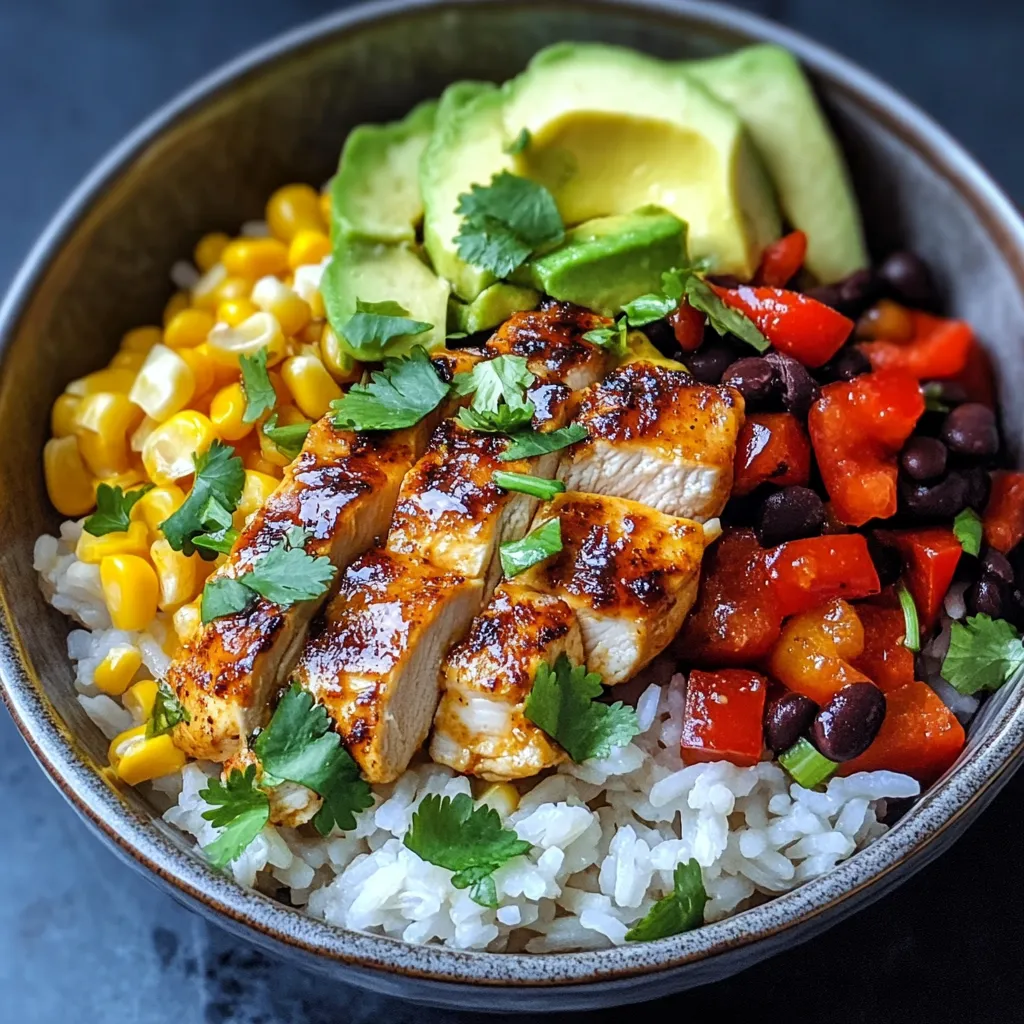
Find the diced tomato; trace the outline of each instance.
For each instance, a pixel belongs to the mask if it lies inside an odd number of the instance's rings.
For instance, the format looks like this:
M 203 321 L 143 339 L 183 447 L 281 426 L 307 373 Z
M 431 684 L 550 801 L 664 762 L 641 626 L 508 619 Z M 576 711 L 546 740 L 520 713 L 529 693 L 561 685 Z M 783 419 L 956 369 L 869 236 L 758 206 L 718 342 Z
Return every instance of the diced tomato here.
M 869 604 L 857 604 L 854 609 L 864 629 L 864 648 L 861 654 L 852 660 L 854 667 L 863 673 L 885 693 L 914 680 L 914 654 L 904 645 L 905 633 L 905 617 L 901 609 Z
M 924 411 L 924 400 L 917 381 L 909 375 L 892 370 L 860 375 L 849 382 L 843 381 L 826 386 L 810 410 L 808 428 L 821 475 L 838 519 L 850 525 L 861 525 L 873 518 L 889 518 L 897 511 L 897 463 L 898 453 Z
M 746 314 L 775 348 L 809 367 L 820 367 L 833 356 L 848 338 L 854 326 L 853 321 L 825 304 L 803 294 L 775 287 L 753 287 L 744 285 L 734 289 L 713 286 L 716 292 L 725 304 Z
M 918 379 L 955 377 L 965 369 L 974 340 L 973 332 L 967 322 L 942 318 L 918 311 L 908 311 L 915 328 L 911 340 L 880 340 L 864 342 L 858 346 L 870 361 L 873 370 L 894 370 L 904 372 Z
M 810 443 L 804 427 L 796 417 L 788 413 L 757 413 L 747 416 L 738 438 L 735 460 L 733 495 L 746 495 L 763 483 L 769 482 L 779 486 L 804 485 L 809 481 L 811 453 Z
M 766 558 L 766 567 L 779 610 L 784 617 L 810 610 L 833 598 L 840 597 L 851 600 L 867 597 L 878 593 L 881 587 L 865 538 L 859 534 L 851 533 L 808 538 L 787 542 L 769 551 Z
M 999 471 L 993 474 L 991 495 L 983 517 L 984 539 L 990 545 L 1006 555 L 1024 539 L 1024 472 Z
M 986 350 L 975 338 L 971 344 L 964 369 L 954 377 L 953 381 L 961 387 L 966 401 L 981 403 L 995 410 L 996 405 L 996 390 L 991 360 Z
M 794 231 L 768 245 L 763 252 L 761 262 L 755 277 L 756 284 L 783 288 L 803 265 L 807 247 L 807 235 L 801 231 Z
M 728 530 L 718 543 L 708 550 L 704 557 L 698 598 L 674 647 L 675 651 L 689 662 L 712 667 L 752 664 L 769 653 L 780 634 L 781 617 L 770 589 L 764 562 L 765 549 L 761 548 L 751 530 Z
M 683 352 L 692 352 L 699 348 L 703 341 L 706 316 L 703 312 L 695 309 L 684 299 L 675 311 L 669 315 L 668 321 L 673 330 L 676 340 Z
M 768 663 L 771 674 L 790 689 L 808 696 L 822 706 L 846 684 L 871 681 L 851 663 L 860 656 L 864 647 L 864 630 L 852 606 L 843 600 L 835 599 L 820 607 L 796 616 L 787 621 Z
M 862 771 L 888 770 L 907 774 L 926 784 L 931 783 L 953 764 L 966 743 L 964 730 L 953 714 L 927 684 L 914 680 L 886 694 L 886 715 L 876 739 L 864 753 L 840 766 L 839 774 L 848 775 Z
M 951 585 L 963 548 L 950 528 L 935 527 L 912 530 L 877 530 L 874 535 L 881 543 L 897 548 L 904 560 L 903 578 L 914 600 L 920 622 L 924 629 L 930 628 L 938 618 L 945 595 Z
M 687 763 L 726 760 L 738 766 L 749 767 L 759 762 L 763 748 L 763 721 L 768 683 L 762 675 L 743 669 L 726 669 L 710 672 L 695 669 L 689 674 L 681 738 L 681 755 Z

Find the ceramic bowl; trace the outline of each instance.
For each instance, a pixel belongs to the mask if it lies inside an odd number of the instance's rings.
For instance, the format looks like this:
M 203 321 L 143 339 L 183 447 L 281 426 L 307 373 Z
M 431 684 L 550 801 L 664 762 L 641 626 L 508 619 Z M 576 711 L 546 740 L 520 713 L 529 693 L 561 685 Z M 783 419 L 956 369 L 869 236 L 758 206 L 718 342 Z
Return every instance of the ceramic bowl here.
M 7 439 L 0 456 L 0 666 L 6 703 L 39 761 L 76 810 L 132 865 L 160 882 L 178 899 L 268 950 L 350 982 L 428 1003 L 486 1010 L 561 1010 L 651 998 L 725 976 L 811 936 L 889 890 L 944 850 L 989 801 L 1020 761 L 1024 744 L 1024 685 L 1005 686 L 976 719 L 960 762 L 884 837 L 827 875 L 775 900 L 684 936 L 600 952 L 539 956 L 461 952 L 336 929 L 235 885 L 208 867 L 138 793 L 112 785 L 102 772 L 107 744 L 77 704 L 65 648 L 67 624 L 41 597 L 32 567 L 33 539 L 59 522 L 46 500 L 40 458 L 51 403 L 67 381 L 105 363 L 125 329 L 156 319 L 170 291 L 167 270 L 206 230 L 233 226 L 260 214 L 271 190 L 289 180 L 323 181 L 331 174 L 344 134 L 359 122 L 392 119 L 457 78 L 505 79 L 520 70 L 535 50 L 559 40 L 606 40 L 672 58 L 711 54 L 763 39 L 781 43 L 805 61 L 845 147 L 861 197 L 871 245 L 878 254 L 904 244 L 929 259 L 951 312 L 972 321 L 1000 367 L 1005 429 L 1017 460 L 1024 446 L 1024 404 L 1010 400 L 1024 381 L 1024 223 L 984 172 L 935 124 L 879 82 L 815 44 L 758 18 L 714 3 L 413 0 L 355 8 L 300 29 L 250 53 L 195 86 L 148 120 L 103 161 L 62 208 L 26 260 L 0 314 L 0 435 Z

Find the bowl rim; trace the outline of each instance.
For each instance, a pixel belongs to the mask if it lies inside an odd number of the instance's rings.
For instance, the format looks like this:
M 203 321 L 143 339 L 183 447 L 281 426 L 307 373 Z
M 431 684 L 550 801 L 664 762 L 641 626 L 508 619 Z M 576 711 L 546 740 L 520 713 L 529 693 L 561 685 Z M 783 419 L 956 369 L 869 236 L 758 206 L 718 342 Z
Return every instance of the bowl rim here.
M 898 826 L 830 872 L 768 902 L 695 931 L 655 942 L 580 953 L 516 954 L 454 950 L 338 928 L 237 885 L 159 832 L 148 817 L 134 813 L 86 762 L 73 737 L 23 666 L 29 661 L 14 630 L 4 580 L 0 586 L 0 689 L 15 723 L 47 775 L 87 822 L 135 867 L 161 879 L 177 897 L 252 932 L 256 938 L 371 972 L 397 972 L 461 994 L 467 985 L 594 987 L 709 961 L 765 940 L 783 939 L 822 925 L 824 916 L 842 916 L 891 887 L 937 855 L 940 835 L 958 833 L 966 824 L 964 816 L 990 800 L 1024 759 L 1024 688 L 1018 679 L 1015 700 L 1006 700 L 977 749 L 926 794 Z M 1024 292 L 1024 222 L 1008 198 L 965 150 L 929 117 L 881 81 L 825 47 L 760 16 L 719 3 L 682 0 L 569 0 L 568 5 L 696 22 L 709 29 L 785 46 L 816 76 L 899 135 L 964 198 L 1000 248 Z M 110 186 L 168 129 L 264 66 L 290 57 L 303 48 L 384 20 L 500 4 L 504 0 L 378 0 L 324 16 L 272 38 L 224 64 L 159 108 L 101 159 L 52 218 L 16 274 L 0 309 L 0 361 L 5 357 L 24 309 L 64 242 Z M 519 0 L 520 6 L 544 4 L 544 0 Z

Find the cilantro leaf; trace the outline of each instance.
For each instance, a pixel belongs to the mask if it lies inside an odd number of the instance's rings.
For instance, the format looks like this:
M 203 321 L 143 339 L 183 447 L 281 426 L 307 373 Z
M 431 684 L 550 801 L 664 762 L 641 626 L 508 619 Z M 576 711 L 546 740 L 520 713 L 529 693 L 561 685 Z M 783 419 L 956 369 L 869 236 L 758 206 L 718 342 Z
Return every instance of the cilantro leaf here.
M 193 486 L 185 501 L 160 527 L 171 547 L 190 556 L 195 550 L 192 540 L 198 534 L 210 532 L 207 522 L 211 511 L 209 503 L 213 499 L 227 514 L 234 511 L 241 496 L 245 478 L 244 466 L 241 458 L 235 455 L 232 448 L 216 440 L 206 452 L 193 456 L 195 471 Z
M 230 615 L 247 611 L 256 600 L 256 593 L 239 580 L 228 577 L 212 577 L 206 581 L 202 592 L 200 610 L 202 624 Z
M 953 531 L 964 552 L 970 555 L 978 556 L 980 552 L 983 533 L 983 527 L 982 520 L 973 509 L 967 508 L 962 511 L 955 517 Z
M 520 154 L 528 148 L 532 140 L 531 132 L 524 126 L 512 141 L 502 149 L 506 154 L 515 156 Z
M 120 486 L 110 486 L 104 483 L 99 483 L 96 493 L 97 511 L 88 517 L 83 524 L 84 531 L 94 536 L 103 536 L 110 533 L 127 531 L 130 525 L 130 512 L 135 503 L 155 485 L 149 484 L 125 493 Z
M 654 293 L 647 293 L 636 298 L 622 307 L 628 324 L 633 327 L 641 327 L 666 317 L 672 313 L 678 306 L 678 300 L 664 294 Z M 594 333 L 589 331 L 584 337 L 589 339 L 589 334 Z
M 942 383 L 938 381 L 932 381 L 922 385 L 921 390 L 925 400 L 925 409 L 928 411 L 947 413 L 950 411 L 950 406 L 942 400 L 944 396 L 944 389 Z
M 678 934 L 700 926 L 704 921 L 704 911 L 708 898 L 703 882 L 700 864 L 694 859 L 676 866 L 674 874 L 674 891 L 657 902 L 642 920 L 636 923 L 626 934 L 626 941 L 650 941 Z
M 240 532 L 230 527 L 217 531 L 198 535 L 192 539 L 192 543 L 199 552 L 201 556 L 205 558 L 207 552 L 211 552 L 215 556 L 219 554 L 229 554 L 238 538 Z
M 562 550 L 561 528 L 560 519 L 554 518 L 543 523 L 520 540 L 503 543 L 498 547 L 503 572 L 507 578 L 511 578 Z
M 706 282 L 695 275 L 691 275 L 685 279 L 685 295 L 690 306 L 706 314 L 709 322 L 719 335 L 731 333 L 760 352 L 766 351 L 771 345 L 753 321 L 743 313 L 726 305 Z
M 404 838 L 404 845 L 425 861 L 454 872 L 451 882 L 458 889 L 469 888 L 471 897 L 483 906 L 497 907 L 496 892 L 491 873 L 513 858 L 528 853 L 531 844 L 518 838 L 515 832 L 502 826 L 498 812 L 484 805 L 474 808 L 473 800 L 465 793 L 452 798 L 429 795 L 423 799 L 413 816 L 410 827 Z
M 506 277 L 529 258 L 536 249 L 561 242 L 564 236 L 564 226 L 552 195 L 543 185 L 503 171 L 493 177 L 488 186 L 472 185 L 469 192 L 459 195 L 456 210 L 464 219 L 454 240 L 461 258 L 469 263 L 490 271 L 500 278 Z
M 381 351 L 385 345 L 397 338 L 418 335 L 432 329 L 433 325 L 410 317 L 408 311 L 395 301 L 367 302 L 357 299 L 355 313 L 342 324 L 340 333 L 355 353 L 368 354 Z
M 460 409 L 456 418 L 459 423 L 467 429 L 488 433 L 512 433 L 531 423 L 534 412 L 533 402 L 527 402 L 524 406 L 516 408 L 511 407 L 503 403 L 495 411 L 479 411 L 471 407 Z
M 510 433 L 531 423 L 535 410 L 533 403 L 526 398 L 526 390 L 537 378 L 528 370 L 526 359 L 520 356 L 503 355 L 478 363 L 470 372 L 456 374 L 452 383 L 452 393 L 462 396 L 473 394 L 469 409 L 461 409 L 457 417 L 459 423 L 468 429 L 494 433 Z
M 337 571 L 327 556 L 310 556 L 303 547 L 312 534 L 300 527 L 290 528 L 285 537 L 254 562 L 248 571 L 239 578 L 244 585 L 275 604 L 285 606 L 317 597 L 324 593 Z
M 413 426 L 436 408 L 448 394 L 449 386 L 439 378 L 424 348 L 417 346 L 406 356 L 384 358 L 384 370 L 371 373 L 372 383 L 353 385 L 343 397 L 331 402 L 335 426 L 340 429 L 369 430 L 390 430 Z
M 1024 664 L 1024 644 L 1021 640 L 1021 634 L 1007 621 L 980 614 L 966 619 L 966 624 L 952 622 L 949 648 L 942 666 L 941 676 L 963 695 L 970 695 L 982 690 L 995 691 L 1008 681 Z
M 545 500 L 550 500 L 555 494 L 564 492 L 566 486 L 560 481 L 521 473 L 501 471 L 495 471 L 491 476 L 496 485 L 506 491 L 522 493 Z
M 265 348 L 261 348 L 252 355 L 241 355 L 239 359 L 242 383 L 246 399 L 246 404 L 242 419 L 244 423 L 253 423 L 265 412 L 271 411 L 276 404 L 277 396 L 270 379 L 267 369 L 267 352 Z
M 635 711 L 619 702 L 610 705 L 594 701 L 603 691 L 600 675 L 586 672 L 584 665 L 573 665 L 565 654 L 560 654 L 553 668 L 543 662 L 538 668 L 531 693 L 526 701 L 524 711 L 526 717 L 559 743 L 576 763 L 593 758 L 607 756 L 613 748 L 627 744 L 640 731 Z
M 170 732 L 178 724 L 191 722 L 191 717 L 189 711 L 178 699 L 168 683 L 160 681 L 157 686 L 157 691 L 152 711 L 146 726 L 146 737 L 153 737 Z
M 597 328 L 584 333 L 583 339 L 599 346 L 618 356 L 624 355 L 627 351 L 628 337 L 627 316 L 622 316 L 610 327 Z
M 275 413 L 267 419 L 262 428 L 263 433 L 278 449 L 286 457 L 293 459 L 297 457 L 305 441 L 312 424 L 308 421 L 289 425 L 278 426 L 278 417 Z
M 236 859 L 260 833 L 269 819 L 270 809 L 268 797 L 256 784 L 256 765 L 251 764 L 243 770 L 233 769 L 225 782 L 215 778 L 210 780 L 208 787 L 198 794 L 212 807 L 201 815 L 217 827 L 223 827 L 224 831 L 211 843 L 202 848 L 212 865 L 222 869 Z
M 512 461 L 557 451 L 583 440 L 589 436 L 586 428 L 578 423 L 566 427 L 547 432 L 530 431 L 517 433 L 509 447 L 499 456 L 499 461 Z
M 336 825 L 342 832 L 356 828 L 355 814 L 373 805 L 373 795 L 370 785 L 360 774 L 358 766 L 345 749 L 339 746 L 332 757 L 330 768 L 319 788 L 313 787 L 323 799 L 323 805 L 313 819 L 313 825 L 321 835 L 327 836 Z

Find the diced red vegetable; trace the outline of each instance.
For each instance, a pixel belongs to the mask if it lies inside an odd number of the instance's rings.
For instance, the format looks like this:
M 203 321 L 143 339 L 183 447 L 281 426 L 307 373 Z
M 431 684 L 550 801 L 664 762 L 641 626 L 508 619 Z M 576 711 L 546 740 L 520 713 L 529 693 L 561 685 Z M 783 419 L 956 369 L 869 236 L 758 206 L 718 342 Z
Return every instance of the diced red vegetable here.
M 861 534 L 850 533 L 823 536 L 790 541 L 770 550 L 765 561 L 771 585 L 780 613 L 785 617 L 802 613 L 837 597 L 852 600 L 877 594 L 882 588 L 865 539 Z
M 782 619 L 770 589 L 764 559 L 766 553 L 750 530 L 729 530 L 704 556 L 700 586 L 697 600 L 674 647 L 678 654 L 689 662 L 710 667 L 753 664 L 769 653 L 779 636 Z
M 882 543 L 895 547 L 903 557 L 904 565 L 903 577 L 914 601 L 922 628 L 930 628 L 938 618 L 945 595 L 951 585 L 963 548 L 950 528 L 935 527 L 912 530 L 878 530 L 875 535 Z
M 983 517 L 984 538 L 989 545 L 1004 553 L 1008 553 L 1024 539 L 1024 472 L 999 471 L 993 474 L 991 495 Z
M 853 666 L 868 677 L 885 693 L 914 680 L 914 654 L 904 645 L 905 631 L 905 617 L 901 609 L 870 604 L 857 604 L 854 609 L 864 629 L 864 648 L 861 654 L 852 660 Z
M 909 375 L 895 371 L 878 371 L 826 386 L 810 411 L 808 422 L 810 436 L 821 474 L 837 519 L 850 525 L 861 525 L 873 518 L 889 518 L 897 511 L 897 461 L 898 453 L 924 411 L 924 400 L 917 381 Z
M 804 427 L 796 417 L 788 413 L 755 413 L 747 417 L 738 437 L 734 468 L 733 495 L 746 495 L 763 483 L 769 482 L 780 486 L 805 485 L 809 479 L 811 454 L 810 443 Z
M 807 235 L 801 231 L 794 231 L 768 245 L 763 252 L 761 262 L 755 277 L 756 284 L 780 288 L 785 286 L 803 265 L 807 247 Z
M 714 289 L 725 304 L 746 314 L 775 348 L 809 367 L 820 367 L 833 356 L 848 338 L 854 326 L 853 321 L 825 304 L 803 294 L 779 288 L 743 286 L 730 290 L 716 285 Z
M 915 330 L 910 340 L 878 340 L 861 343 L 858 347 L 868 358 L 874 370 L 894 370 L 904 372 L 918 379 L 955 377 L 965 369 L 974 340 L 973 332 L 967 322 L 937 317 L 920 311 L 909 311 Z
M 953 714 L 930 687 L 918 680 L 886 693 L 886 715 L 876 739 L 862 755 L 841 765 L 838 774 L 848 775 L 861 771 L 887 770 L 908 774 L 924 784 L 931 783 L 953 764 L 966 743 L 964 730 Z
M 995 410 L 996 405 L 996 390 L 991 360 L 987 352 L 975 338 L 971 344 L 964 369 L 952 379 L 963 391 L 966 401 L 981 403 Z
M 695 669 L 689 674 L 681 738 L 681 756 L 688 763 L 725 759 L 738 766 L 749 767 L 759 762 L 763 748 L 763 721 L 767 690 L 767 680 L 759 674 L 743 669 L 726 669 L 710 672 Z
M 692 352 L 699 348 L 703 341 L 706 315 L 693 307 L 684 299 L 676 310 L 668 316 L 668 321 L 673 330 L 675 338 L 683 352 Z

